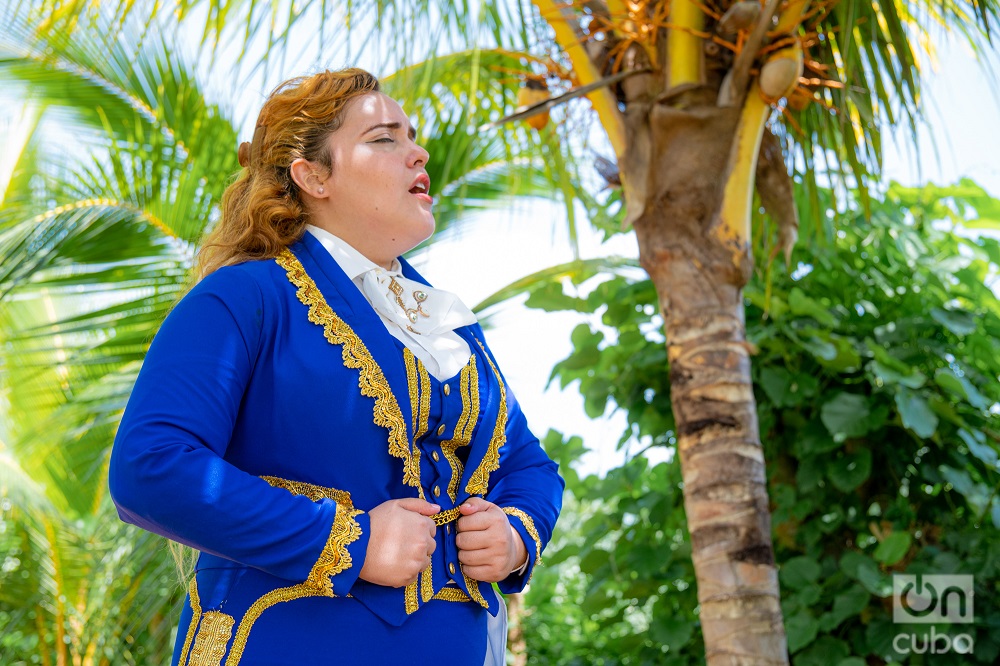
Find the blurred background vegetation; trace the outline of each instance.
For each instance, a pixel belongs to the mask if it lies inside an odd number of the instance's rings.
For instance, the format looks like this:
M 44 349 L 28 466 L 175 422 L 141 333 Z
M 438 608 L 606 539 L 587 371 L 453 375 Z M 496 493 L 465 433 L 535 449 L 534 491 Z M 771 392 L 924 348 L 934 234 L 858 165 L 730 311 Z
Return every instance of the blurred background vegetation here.
M 185 286 L 197 240 L 215 218 L 222 191 L 235 170 L 239 132 L 269 86 L 288 75 L 351 60 L 380 73 L 389 92 L 419 119 L 420 140 L 435 157 L 428 169 L 440 196 L 435 211 L 443 236 L 474 226 L 479 214 L 521 197 L 551 198 L 565 205 L 566 217 L 538 223 L 568 225 L 571 246 L 582 223 L 610 237 L 623 233 L 620 193 L 602 189 L 593 173 L 595 140 L 584 103 L 566 106 L 542 132 L 514 123 L 486 133 L 473 130 L 514 110 L 519 89 L 551 38 L 529 2 L 468 5 L 424 2 L 318 3 L 313 8 L 220 1 L 168 3 L 0 2 L 0 97 L 18 111 L 4 133 L 0 181 L 0 664 L 168 664 L 183 594 L 163 540 L 119 523 L 104 486 L 110 443 L 147 345 L 163 317 Z M 744 295 L 755 392 L 765 453 L 789 651 L 795 664 L 925 663 L 893 652 L 891 573 L 968 573 L 977 576 L 973 655 L 934 655 L 926 663 L 994 663 L 1000 655 L 1000 500 L 1000 341 L 1000 305 L 995 294 L 1000 245 L 988 232 L 1000 229 L 1000 203 L 972 181 L 912 188 L 878 184 L 875 158 L 870 182 L 799 172 L 794 193 L 812 228 L 789 264 L 774 259 L 775 228 L 758 210 L 754 224 L 755 274 Z M 684 664 L 704 661 L 667 377 L 667 358 L 655 291 L 632 257 L 592 257 L 532 274 L 484 301 L 484 316 L 522 301 L 530 308 L 581 314 L 570 354 L 551 371 L 554 381 L 580 391 L 590 418 L 618 410 L 626 416 L 620 444 L 631 453 L 607 474 L 577 473 L 579 459 L 595 444 L 571 433 L 548 432 L 543 442 L 567 478 L 566 509 L 513 627 L 511 661 L 544 664 Z M 967 32 L 992 5 L 943 4 L 935 15 Z M 877 17 L 877 4 L 844 3 Z M 902 89 L 917 82 L 887 74 Z

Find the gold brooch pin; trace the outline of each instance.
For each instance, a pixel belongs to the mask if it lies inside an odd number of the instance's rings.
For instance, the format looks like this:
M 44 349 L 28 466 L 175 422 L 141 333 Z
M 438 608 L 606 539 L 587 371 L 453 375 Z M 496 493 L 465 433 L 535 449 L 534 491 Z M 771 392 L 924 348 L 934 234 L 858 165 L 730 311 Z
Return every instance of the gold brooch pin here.
M 416 290 L 412 292 L 412 297 L 417 304 L 416 308 L 408 308 L 402 299 L 402 295 L 404 291 L 403 287 L 390 275 L 389 290 L 394 294 L 396 302 L 404 312 L 408 320 L 412 323 L 416 323 L 419 316 L 429 317 L 429 314 L 422 310 L 422 303 L 428 299 L 427 293 L 421 290 Z M 407 328 L 412 332 L 418 333 L 408 326 Z

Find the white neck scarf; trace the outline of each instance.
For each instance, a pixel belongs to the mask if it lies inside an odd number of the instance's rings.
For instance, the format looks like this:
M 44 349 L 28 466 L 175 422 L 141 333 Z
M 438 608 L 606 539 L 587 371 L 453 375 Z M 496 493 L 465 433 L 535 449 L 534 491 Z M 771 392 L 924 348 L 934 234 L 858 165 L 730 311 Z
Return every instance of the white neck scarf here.
M 367 302 L 371 305 L 390 334 L 413 352 L 431 375 L 440 380 L 450 379 L 468 362 L 471 352 L 468 343 L 453 330 L 459 327 L 476 323 L 476 315 L 455 295 L 446 291 L 432 288 L 402 276 L 399 261 L 394 261 L 391 270 L 387 271 L 365 257 L 346 242 L 323 229 L 307 224 L 307 229 L 324 247 L 357 287 Z
M 404 277 L 399 271 L 390 271 L 380 268 L 374 268 L 363 274 L 361 285 L 362 291 L 377 312 L 401 328 L 415 334 L 424 336 L 441 334 L 477 322 L 476 316 L 453 294 L 443 290 L 435 289 Z

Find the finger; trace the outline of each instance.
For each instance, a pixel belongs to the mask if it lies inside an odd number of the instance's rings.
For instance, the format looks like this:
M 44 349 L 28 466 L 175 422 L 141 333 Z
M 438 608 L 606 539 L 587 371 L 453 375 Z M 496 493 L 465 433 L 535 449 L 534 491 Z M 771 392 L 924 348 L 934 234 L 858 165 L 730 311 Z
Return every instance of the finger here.
M 459 517 L 456 528 L 459 532 L 466 531 L 485 531 L 498 524 L 497 519 L 488 512 L 482 512 L 471 515 Z
M 470 566 L 466 567 L 463 567 L 463 571 L 466 576 L 475 580 L 486 582 L 492 582 L 498 578 L 493 567 L 485 566 Z
M 481 566 L 491 564 L 496 558 L 496 554 L 484 549 L 483 550 L 459 551 L 458 556 L 460 563 L 464 566 Z
M 440 506 L 418 498 L 405 498 L 398 501 L 399 506 L 407 510 L 419 513 L 426 516 L 432 516 L 440 511 Z
M 478 512 L 488 510 L 493 504 L 479 497 L 469 497 L 460 507 L 460 511 L 463 516 L 471 515 Z
M 456 546 L 460 551 L 482 550 L 489 547 L 494 544 L 494 540 L 490 538 L 488 532 L 484 531 L 467 531 L 457 535 L 455 540 Z

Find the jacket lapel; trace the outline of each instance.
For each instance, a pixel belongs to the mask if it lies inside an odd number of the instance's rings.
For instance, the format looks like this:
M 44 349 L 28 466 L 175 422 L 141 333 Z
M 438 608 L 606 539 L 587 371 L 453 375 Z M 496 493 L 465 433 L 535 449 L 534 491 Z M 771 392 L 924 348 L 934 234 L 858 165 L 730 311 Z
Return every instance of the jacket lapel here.
M 409 390 L 403 356 L 379 317 L 360 291 L 321 244 L 307 231 L 301 240 L 290 247 L 318 288 L 329 306 L 359 337 L 384 376 L 406 422 L 408 443 L 412 435 L 414 426 L 411 415 Z M 336 347 L 337 359 L 341 361 L 341 350 Z

